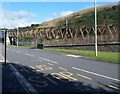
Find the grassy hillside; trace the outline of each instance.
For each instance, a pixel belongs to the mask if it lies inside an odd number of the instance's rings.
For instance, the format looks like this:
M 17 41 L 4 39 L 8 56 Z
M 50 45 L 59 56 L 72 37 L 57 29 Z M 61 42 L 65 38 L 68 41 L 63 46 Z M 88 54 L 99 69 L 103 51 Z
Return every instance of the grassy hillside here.
M 44 27 L 59 26 L 57 27 L 65 26 L 65 20 L 67 17 L 68 21 L 68 26 L 73 27 L 73 26 L 84 25 L 93 25 L 94 23 L 94 8 L 90 8 L 88 9 L 84 9 L 86 10 L 79 11 L 67 16 L 56 19 L 46 22 L 43 23 L 38 26 L 40 27 Z M 98 5 L 97 10 L 98 24 L 108 24 L 117 23 L 118 19 L 118 4 L 111 4 L 109 5 L 99 6 Z
M 53 26 L 61 27 L 65 26 L 65 19 L 68 19 L 68 26 L 71 27 L 77 26 L 80 25 L 93 25 L 94 23 L 94 7 L 92 8 L 90 8 L 82 10 L 66 16 L 60 18 L 54 19 L 50 21 L 44 22 L 40 24 L 33 24 L 30 26 L 24 27 L 20 27 L 18 28 L 24 29 L 40 27 L 44 28 L 45 27 L 55 27 Z M 98 24 L 110 24 L 117 23 L 118 19 L 118 4 L 109 4 L 111 5 L 98 6 L 97 9 Z

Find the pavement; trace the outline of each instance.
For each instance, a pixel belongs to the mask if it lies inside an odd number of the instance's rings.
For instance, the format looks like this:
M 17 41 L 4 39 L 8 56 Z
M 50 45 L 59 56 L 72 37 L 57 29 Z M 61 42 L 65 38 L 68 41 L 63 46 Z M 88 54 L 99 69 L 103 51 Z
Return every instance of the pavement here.
M 2 48 L 0 50 L 0 84 L 1 82 L 0 87 L 0 94 L 17 94 L 18 92 L 23 94 L 27 94 L 26 93 L 24 89 L 21 85 L 19 81 L 18 81 L 13 73 L 14 72 L 10 69 L 9 65 L 4 63 L 4 56 L 3 58 L 4 52 Z
M 109 93 L 119 94 L 120 88 L 120 82 L 118 74 L 118 68 L 119 64 L 116 64 L 99 61 L 90 60 L 80 57 L 77 55 L 70 54 L 66 53 L 57 53 L 53 51 L 49 51 L 37 49 L 30 49 L 23 47 L 7 47 L 7 64 L 5 67 L 2 63 L 2 70 L 3 86 L 2 84 L 3 89 L 3 93 L 31 93 L 38 93 L 43 94 L 41 93 L 50 94 L 48 93 L 55 94 L 62 93 L 69 94 L 77 93 L 86 94 L 111 94 Z
M 17 79 L 13 73 L 7 63 L 7 65 L 2 64 L 2 94 L 17 94 L 18 92 L 24 94 L 25 92 L 25 91 L 21 84 Z

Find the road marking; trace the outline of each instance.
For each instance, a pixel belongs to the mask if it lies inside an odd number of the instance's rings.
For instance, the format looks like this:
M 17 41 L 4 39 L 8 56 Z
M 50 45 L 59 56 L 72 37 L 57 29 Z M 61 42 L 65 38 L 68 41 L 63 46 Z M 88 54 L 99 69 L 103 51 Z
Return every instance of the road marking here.
M 46 76 L 48 75 L 44 75 L 45 79 L 46 78 L 53 83 L 57 85 L 57 83 L 48 77 Z
M 18 64 L 21 62 L 12 62 Z
M 3 60 L 0 60 L 0 62 L 3 62 Z
M 67 71 L 67 69 L 60 67 L 57 68 Z
M 51 60 L 47 60 L 49 59 L 39 57 L 39 59 L 40 59 L 50 62 L 57 64 L 59 63 Z
M 3 61 L 4 60 L 0 60 L 1 64 Z
M 34 69 L 35 71 L 36 69 L 34 67 L 30 66 L 30 68 Z
M 22 53 L 23 52 L 17 51 L 18 53 Z
M 83 57 L 78 55 L 67 54 L 69 55 L 64 55 L 67 56 L 79 58 L 77 57 Z
M 34 77 L 29 77 L 28 80 L 35 83 L 32 84 L 34 84 L 38 87 L 44 87 L 48 86 L 48 85 L 46 81 L 39 81 L 40 79 L 40 77 L 36 76 L 32 76 Z M 31 92 L 31 94 L 32 94 L 32 93 Z
M 33 62 L 44 62 L 41 60 L 33 60 Z
M 109 86 L 109 87 L 120 90 L 120 88 L 110 85 Z
M 0 62 L 4 62 L 5 60 L 5 59 L 1 53 L 0 56 L 2 59 L 0 59 Z M 6 58 L 6 62 L 10 62 L 7 60 Z
M 91 80 L 93 79 L 86 76 L 79 74 L 77 74 L 77 75 L 87 79 Z
M 102 77 L 112 80 L 116 81 L 120 81 L 120 80 L 119 80 L 115 78 L 110 77 L 103 75 L 93 72 L 92 72 L 82 69 L 74 67 L 72 67 L 73 69 L 78 70 L 91 74 Z
M 3 60 L 4 62 L 2 54 L 0 54 L 0 59 L 1 57 L 0 61 L 2 64 Z
M 57 79 L 62 80 L 61 78 L 62 76 L 62 78 L 67 79 L 70 81 L 73 80 L 77 81 L 79 79 L 77 79 L 73 77 L 70 77 L 74 74 L 73 73 L 67 72 L 60 72 L 58 73 L 52 73 L 51 75 Z M 59 77 L 60 75 L 61 77 Z M 67 74 L 66 75 L 66 73 L 67 73 Z
M 61 80 L 62 78 L 70 80 L 68 78 L 68 77 L 65 76 L 60 74 L 61 73 L 52 73 L 51 75 L 55 78 Z M 59 77 L 60 76 L 62 77 Z
M 25 54 L 26 55 L 34 57 L 33 56 L 33 55 L 26 53 Z
M 61 74 L 68 77 L 69 78 L 75 80 L 79 80 L 77 79 L 72 77 L 70 77 L 74 74 L 70 72 L 58 72 Z M 67 73 L 67 74 L 66 75 L 66 73 Z
M 48 63 L 48 65 L 54 65 L 52 63 Z

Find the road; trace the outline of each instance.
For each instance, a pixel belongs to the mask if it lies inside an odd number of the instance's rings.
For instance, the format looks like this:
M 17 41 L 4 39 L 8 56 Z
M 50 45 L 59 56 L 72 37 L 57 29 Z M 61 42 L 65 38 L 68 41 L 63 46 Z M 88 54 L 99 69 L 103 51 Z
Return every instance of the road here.
M 25 84 L 25 86 L 29 91 L 34 92 L 81 92 L 85 92 L 94 93 L 99 92 L 101 93 L 106 92 L 111 93 L 109 92 L 114 92 L 118 93 L 120 90 L 120 84 L 119 86 L 120 81 L 118 75 L 118 68 L 119 64 L 112 63 L 94 60 L 86 59 L 81 56 L 77 55 L 69 54 L 67 53 L 50 51 L 38 49 L 31 49 L 24 47 L 16 47 L 8 46 L 7 49 L 7 63 L 11 69 L 18 79 L 18 80 L 22 82 L 23 88 Z M 4 50 L 4 46 L 2 49 Z

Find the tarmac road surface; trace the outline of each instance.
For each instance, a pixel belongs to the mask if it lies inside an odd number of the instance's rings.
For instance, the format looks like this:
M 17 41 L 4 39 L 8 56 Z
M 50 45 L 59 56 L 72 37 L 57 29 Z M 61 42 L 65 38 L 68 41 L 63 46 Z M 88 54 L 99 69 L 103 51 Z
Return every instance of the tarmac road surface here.
M 120 89 L 120 82 L 118 74 L 118 70 L 119 64 L 112 63 L 94 60 L 86 59 L 79 55 L 70 54 L 61 52 L 48 51 L 39 49 L 31 49 L 24 47 L 16 47 L 8 46 L 7 49 L 7 64 L 15 76 L 22 84 L 22 86 L 20 86 L 24 88 L 23 92 L 25 90 L 33 93 L 34 92 L 44 92 L 42 93 L 49 92 L 51 93 L 56 92 L 68 92 L 77 93 L 82 92 L 92 94 L 97 92 L 101 94 L 102 93 L 119 93 Z M 1 54 L 4 55 L 4 52 Z M 4 46 L 2 49 L 4 50 Z

